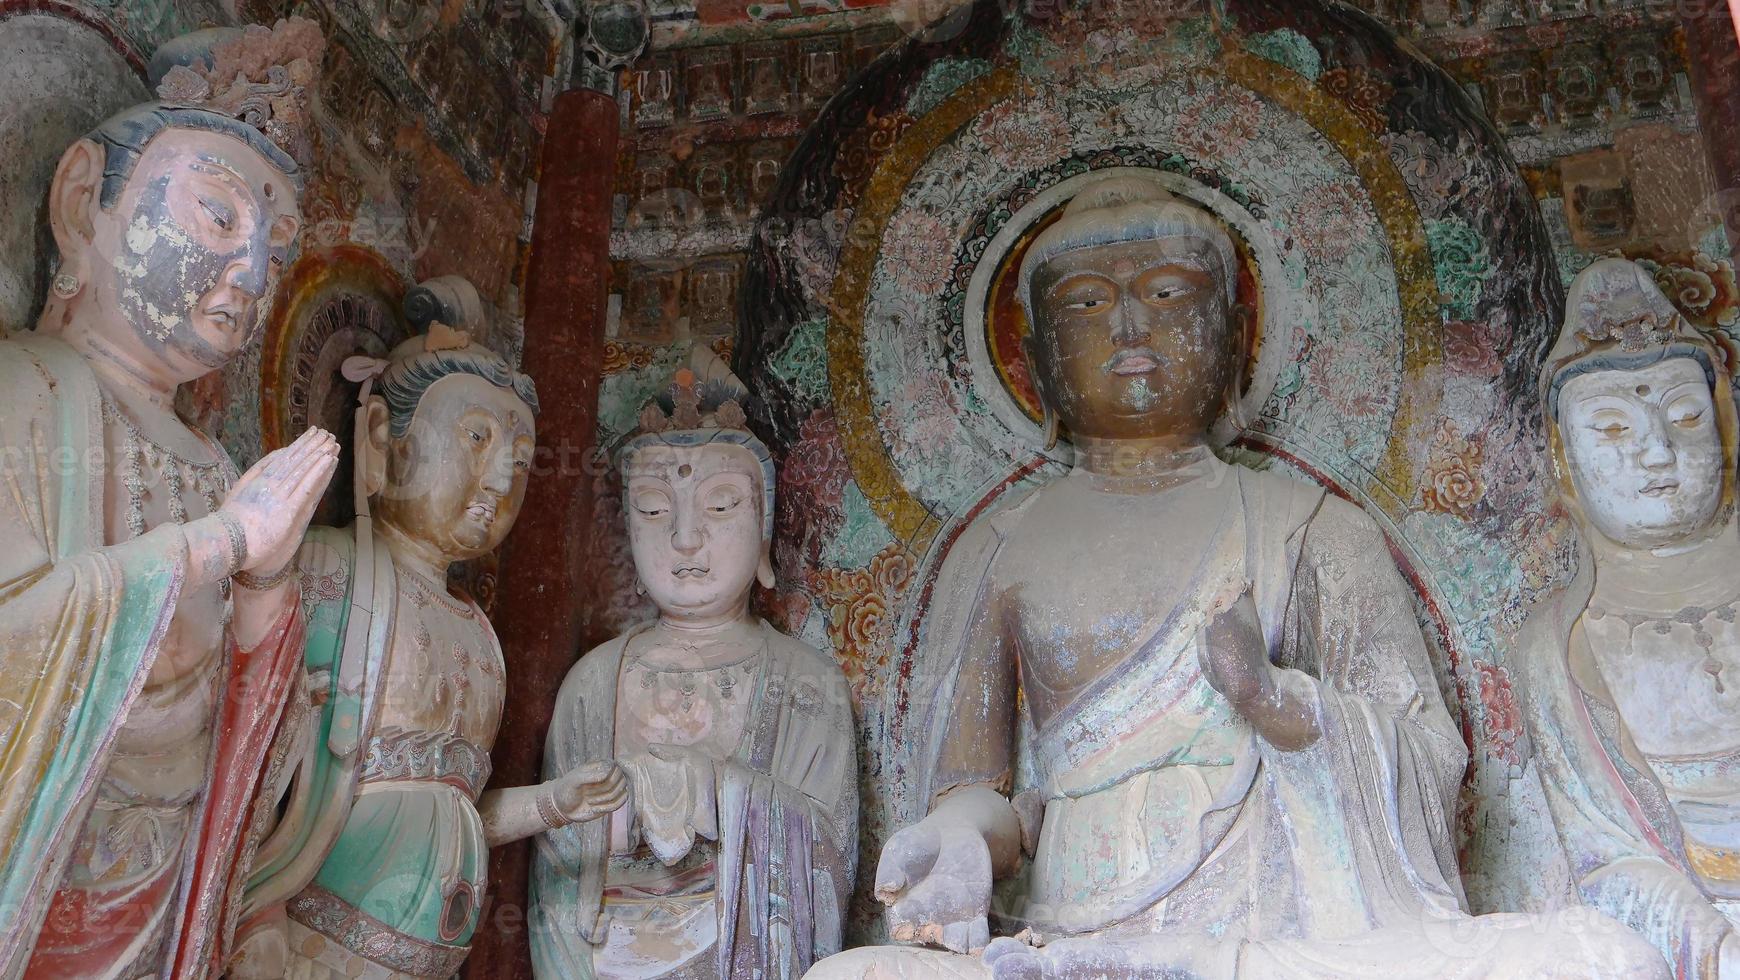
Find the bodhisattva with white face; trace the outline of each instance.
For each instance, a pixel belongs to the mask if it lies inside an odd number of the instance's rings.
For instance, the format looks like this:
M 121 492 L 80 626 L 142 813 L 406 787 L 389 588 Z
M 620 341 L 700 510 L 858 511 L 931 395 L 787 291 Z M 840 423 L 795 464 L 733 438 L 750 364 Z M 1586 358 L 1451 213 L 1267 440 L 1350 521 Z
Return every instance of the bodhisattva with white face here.
M 607 823 L 560 830 L 541 837 L 533 888 L 533 952 L 538 977 L 687 978 L 797 976 L 817 958 L 838 950 L 856 843 L 856 774 L 850 703 L 841 670 L 815 650 L 774 630 L 749 610 L 752 587 L 775 584 L 769 557 L 774 471 L 767 449 L 744 425 L 744 391 L 711 353 L 697 349 L 694 369 L 681 371 L 665 405 L 648 405 L 640 432 L 621 453 L 629 534 L 640 586 L 659 609 L 658 618 L 586 654 L 564 682 L 546 752 L 546 770 L 559 771 L 582 760 L 615 759 L 627 774 L 633 800 Z
M 1226 977 L 1662 976 L 1660 957 L 1613 921 L 1466 915 L 1448 824 L 1467 754 L 1440 698 L 1409 598 L 1378 529 L 1359 509 L 1295 480 L 1227 465 L 1210 452 L 1209 431 L 1236 396 L 1245 361 L 1244 319 L 1235 297 L 1237 251 L 1217 219 L 1144 178 L 1121 176 L 1086 185 L 1030 248 L 1020 273 L 1032 324 L 1028 354 L 1052 427 L 1066 427 L 1078 451 L 1072 472 L 967 528 L 940 572 L 924 662 L 953 666 L 934 692 L 919 691 L 938 711 L 910 729 L 929 735 L 929 814 L 886 841 L 876 876 L 894 939 L 950 947 L 952 953 L 890 948 L 854 950 L 818 965 L 811 980 L 995 976 L 1001 978 Z M 996 924 L 1019 937 L 990 939 L 993 880 L 1002 880 Z
M 1646 934 L 1682 976 L 1740 977 L 1740 947 L 1732 928 L 1740 915 L 1740 613 L 1740 546 L 1733 515 L 1735 425 L 1732 389 L 1718 352 L 1676 312 L 1643 268 L 1610 259 L 1591 266 L 1573 284 L 1566 322 L 1544 378 L 1548 419 L 1564 504 L 1584 529 L 1583 567 L 1571 587 L 1532 610 L 1520 646 L 1534 731 L 1550 806 L 1584 899 Z
M 265 751 L 294 675 L 298 612 L 285 571 L 336 464 L 336 440 L 315 429 L 238 477 L 223 449 L 180 419 L 172 406 L 177 388 L 224 366 L 257 341 L 262 304 L 289 260 L 300 226 L 301 168 L 277 138 L 293 145 L 324 42 L 311 21 L 287 21 L 270 30 L 208 32 L 171 42 L 158 57 L 164 101 L 122 112 L 64 152 L 46 206 L 59 261 L 36 331 L 0 345 L 0 517 L 0 956 L 0 974 L 101 977 L 158 974 L 198 977 L 219 969 L 244 821 Z M 207 74 L 218 59 L 246 67 L 225 77 Z

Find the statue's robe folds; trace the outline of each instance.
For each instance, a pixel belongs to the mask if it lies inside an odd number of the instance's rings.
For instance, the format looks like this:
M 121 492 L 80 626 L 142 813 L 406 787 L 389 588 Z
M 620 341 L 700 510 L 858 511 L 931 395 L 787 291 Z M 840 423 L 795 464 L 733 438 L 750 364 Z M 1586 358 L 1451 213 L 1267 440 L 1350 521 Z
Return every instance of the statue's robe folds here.
M 208 778 L 185 835 L 167 843 L 179 856 L 96 887 L 62 888 L 120 733 L 168 634 L 185 582 L 189 548 L 179 525 L 163 524 L 121 544 L 106 541 L 103 416 L 96 378 L 77 353 L 55 338 L 33 337 L 0 344 L 0 597 L 0 975 L 138 976 L 140 971 L 191 979 L 216 974 L 231 929 L 248 842 L 244 832 L 267 749 L 289 690 L 303 626 L 293 602 L 255 650 L 238 650 L 226 629 L 209 689 L 214 691 Z
M 307 710 L 294 725 L 287 720 L 274 751 L 272 778 L 279 804 L 252 865 L 242 928 L 245 958 L 261 956 L 275 940 L 288 942 L 281 970 L 291 978 L 339 976 L 450 977 L 464 962 L 485 900 L 488 847 L 475 804 L 491 772 L 487 745 L 443 725 L 411 731 L 389 724 L 398 715 L 414 713 L 436 699 L 414 685 L 460 668 L 444 659 L 432 670 L 418 657 L 412 629 L 401 622 L 400 586 L 425 587 L 396 573 L 389 551 L 357 529 L 313 528 L 298 555 L 308 632 L 305 658 Z M 468 687 L 460 710 L 489 714 L 474 726 L 494 734 L 502 692 L 497 682 L 488 690 Z M 480 637 L 490 648 L 467 650 L 470 659 L 498 663 L 499 647 L 482 613 L 472 606 Z M 251 965 L 238 974 L 264 975 Z
M 1676 977 L 1717 978 L 1721 945 L 1735 930 L 1733 897 L 1740 894 L 1740 860 L 1731 846 L 1725 852 L 1696 842 L 1681 823 L 1685 816 L 1629 731 L 1592 647 L 1587 618 L 1596 575 L 1588 555 L 1570 586 L 1533 608 L 1518 638 L 1518 667 L 1527 718 L 1550 809 L 1582 900 L 1629 925 L 1652 942 L 1674 968 Z M 1720 796 L 1728 796 L 1725 834 L 1734 837 L 1732 788 L 1735 760 L 1732 753 L 1712 753 L 1710 759 L 1682 765 L 1681 781 L 1726 785 L 1727 793 L 1712 793 L 1710 803 L 1685 803 L 1687 811 L 1718 811 Z M 1702 659 L 1690 634 L 1694 622 L 1663 623 L 1662 640 L 1676 642 Z M 1696 669 L 1687 672 L 1687 685 L 1710 686 L 1710 676 Z M 1628 649 L 1621 655 L 1648 656 Z
M 1160 493 L 1117 495 L 1094 489 L 1080 470 L 964 531 L 939 580 L 939 608 L 925 636 L 955 662 L 933 694 L 927 754 L 935 763 L 926 798 L 976 784 L 1015 794 L 1029 860 L 992 903 L 1005 928 L 1026 927 L 1052 951 L 1099 949 L 1108 975 L 1187 977 L 1442 977 L 1529 976 L 1509 969 L 1551 922 L 1520 916 L 1470 917 L 1465 911 L 1449 823 L 1467 755 L 1438 690 L 1415 614 L 1381 533 L 1359 509 L 1301 482 L 1211 462 L 1206 476 Z M 1263 739 L 1205 679 L 1201 660 L 1213 615 L 1248 588 L 1283 687 L 1312 708 L 1321 737 L 1304 749 L 1284 752 Z M 851 952 L 819 967 L 812 977 L 940 977 L 983 975 L 972 961 L 939 953 L 875 949 Z M 1110 650 L 1113 666 L 1081 689 L 1059 697 L 1046 684 L 1083 650 Z M 1040 576 L 1034 567 L 1067 563 L 1074 555 L 1083 561 L 1072 575 Z M 1053 709 L 1036 724 L 1032 705 L 1042 698 Z
M 745 731 L 733 757 L 715 760 L 713 780 L 665 779 L 649 784 L 662 767 L 644 762 L 630 768 L 638 832 L 670 872 L 662 882 L 651 882 L 646 861 L 634 862 L 611 842 L 611 819 L 596 820 L 539 835 L 531 891 L 531 937 L 535 972 L 541 979 L 610 977 L 594 963 L 607 945 L 614 910 L 635 907 L 650 888 L 672 893 L 680 903 L 711 894 L 700 913 L 712 919 L 691 930 L 713 941 L 670 963 L 664 977 L 800 977 L 813 961 L 838 951 L 856 856 L 857 774 L 849 693 L 838 668 L 811 648 L 760 623 L 765 649 L 753 684 Z M 644 626 L 592 650 L 572 669 L 562 688 L 546 744 L 546 779 L 594 761 L 615 759 L 619 707 L 618 684 L 628 643 Z

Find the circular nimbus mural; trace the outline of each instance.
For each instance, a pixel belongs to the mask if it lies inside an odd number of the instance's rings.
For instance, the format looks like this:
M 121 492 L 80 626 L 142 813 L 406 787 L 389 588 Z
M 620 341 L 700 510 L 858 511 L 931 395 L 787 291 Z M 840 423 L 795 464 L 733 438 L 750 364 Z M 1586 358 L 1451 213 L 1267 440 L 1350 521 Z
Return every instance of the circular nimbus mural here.
M 375 253 L 353 245 L 305 253 L 291 270 L 280 289 L 262 353 L 261 372 L 262 439 L 267 452 L 287 444 L 314 424 L 334 433 L 345 448 L 339 466 L 313 522 L 317 524 L 342 527 L 355 517 L 351 450 L 359 386 L 343 378 L 340 371 L 344 359 L 358 354 L 382 358 L 411 334 L 399 307 L 404 288 L 399 276 Z

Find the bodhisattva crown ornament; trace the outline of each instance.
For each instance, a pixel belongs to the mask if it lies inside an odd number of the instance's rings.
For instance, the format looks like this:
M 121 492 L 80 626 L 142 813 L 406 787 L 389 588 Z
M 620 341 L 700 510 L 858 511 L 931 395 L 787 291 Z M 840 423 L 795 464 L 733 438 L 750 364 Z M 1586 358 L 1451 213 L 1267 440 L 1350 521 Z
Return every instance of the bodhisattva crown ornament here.
M 755 457 L 762 471 L 763 538 L 772 540 L 776 471 L 770 450 L 749 426 L 748 410 L 752 394 L 716 353 L 702 343 L 692 346 L 687 364 L 674 372 L 669 386 L 649 399 L 640 412 L 637 428 L 627 436 L 617 451 L 618 460 L 625 463 L 641 449 L 656 445 L 690 447 L 714 444 L 740 446 Z
M 167 105 L 199 109 L 235 118 L 255 128 L 305 168 L 312 160 L 310 101 L 318 79 L 325 48 L 322 32 L 314 21 L 292 16 L 269 28 L 259 25 L 199 32 L 171 42 L 158 51 L 153 62 L 177 62 L 161 74 L 156 95 Z M 157 75 L 161 64 L 154 64 L 153 75 Z

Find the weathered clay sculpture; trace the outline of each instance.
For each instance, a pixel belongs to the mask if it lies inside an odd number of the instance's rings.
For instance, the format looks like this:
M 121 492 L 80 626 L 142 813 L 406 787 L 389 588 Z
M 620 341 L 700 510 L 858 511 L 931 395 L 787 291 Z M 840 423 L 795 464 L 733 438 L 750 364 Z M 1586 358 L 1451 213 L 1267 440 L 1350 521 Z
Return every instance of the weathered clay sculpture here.
M 964 887 L 948 870 L 968 848 L 1013 888 L 998 893 L 999 920 L 1024 927 L 1019 937 L 991 941 L 982 959 L 895 947 L 852 951 L 818 966 L 811 977 L 1228 977 L 1665 976 L 1660 958 L 1633 933 L 1597 914 L 1470 916 L 1465 912 L 1448 822 L 1467 754 L 1441 700 L 1407 593 L 1376 526 L 1356 507 L 1302 482 L 1221 463 L 1207 439 L 1236 389 L 1245 356 L 1232 241 L 1208 212 L 1137 176 L 1115 176 L 1087 185 L 1031 247 L 1020 272 L 1033 330 L 1028 353 L 1052 427 L 1067 426 L 1077 453 L 1071 473 L 967 528 L 937 585 L 959 618 L 927 624 L 929 641 L 958 643 L 956 673 L 938 696 L 930 815 L 886 842 L 875 882 L 896 938 L 976 951 L 989 941 L 990 887 Z
M 1532 611 L 1518 647 L 1531 726 L 1551 810 L 1583 899 L 1645 934 L 1683 977 L 1740 977 L 1735 921 L 1740 921 L 1740 639 L 1740 545 L 1734 514 L 1736 425 L 1730 378 L 1720 354 L 1672 306 L 1646 271 L 1629 261 L 1601 260 L 1574 282 L 1563 329 L 1543 377 L 1543 404 L 1564 505 L 1584 530 L 1583 560 L 1573 584 Z
M 354 358 L 346 370 L 371 382 L 357 425 L 359 520 L 351 529 L 315 529 L 299 553 L 298 567 L 308 625 L 306 709 L 285 723 L 272 775 L 274 805 L 258 816 L 272 827 L 255 856 L 245 907 L 244 941 L 232 977 L 451 977 L 464 960 L 484 906 L 489 847 L 610 813 L 627 794 L 620 772 L 608 761 L 559 773 L 542 786 L 484 790 L 507 690 L 502 651 L 488 620 L 472 598 L 449 593 L 448 566 L 487 554 L 501 544 L 518 516 L 533 458 L 537 401 L 531 380 L 465 334 L 438 323 L 382 361 Z
M 292 19 L 275 27 L 205 32 L 168 44 L 153 61 L 160 99 L 113 117 L 62 155 L 47 205 L 59 261 L 36 332 L 0 344 L 0 778 L 0 977 L 207 977 L 220 969 L 246 844 L 244 830 L 261 767 L 297 668 L 303 624 L 285 571 L 336 464 L 337 442 L 315 429 L 239 476 L 221 447 L 180 420 L 171 405 L 178 386 L 224 366 L 256 341 L 261 305 L 292 251 L 300 227 L 301 124 L 324 42 L 314 23 Z
M 536 973 L 541 978 L 736 978 L 800 976 L 814 960 L 838 950 L 856 853 L 857 796 L 853 725 L 846 684 L 838 667 L 817 651 L 774 630 L 747 609 L 753 584 L 773 585 L 769 554 L 776 475 L 767 448 L 747 429 L 745 391 L 711 352 L 699 347 L 666 396 L 642 410 L 640 431 L 621 451 L 629 527 L 638 580 L 659 608 L 659 617 L 585 654 L 561 688 L 545 754 L 548 774 L 612 758 L 627 772 L 633 803 L 604 821 L 549 832 L 539 839 L 532 894 L 532 939 Z

